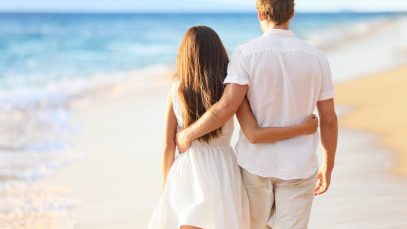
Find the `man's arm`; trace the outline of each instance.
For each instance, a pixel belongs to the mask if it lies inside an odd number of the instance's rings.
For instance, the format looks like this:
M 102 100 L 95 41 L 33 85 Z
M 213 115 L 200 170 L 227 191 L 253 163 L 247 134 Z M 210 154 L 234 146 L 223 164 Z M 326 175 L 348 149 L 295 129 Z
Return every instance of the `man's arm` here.
M 315 195 L 321 194 L 327 191 L 329 187 L 331 178 L 331 174 L 334 167 L 335 155 L 337 146 L 338 134 L 338 125 L 337 118 L 334 106 L 334 99 L 330 99 L 326 100 L 317 102 L 317 106 L 320 118 L 320 123 L 321 141 L 323 148 L 323 162 L 320 168 L 318 175 L 318 181 L 317 186 L 315 191 Z
M 237 110 L 245 97 L 248 89 L 248 85 L 227 84 L 225 88 L 224 92 L 220 100 L 216 103 L 198 120 L 190 126 L 177 133 L 177 147 L 180 152 L 185 152 L 189 147 L 192 141 L 223 126 L 233 115 Z

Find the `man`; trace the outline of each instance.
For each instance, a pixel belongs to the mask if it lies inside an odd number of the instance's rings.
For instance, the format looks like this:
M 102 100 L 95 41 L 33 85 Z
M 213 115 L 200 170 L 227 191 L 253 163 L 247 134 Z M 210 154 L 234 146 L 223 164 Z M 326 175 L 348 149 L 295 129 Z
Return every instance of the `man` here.
M 317 107 L 320 118 L 321 141 L 323 148 L 323 161 L 318 170 L 316 151 L 319 140 L 318 133 L 298 137 L 270 144 L 251 144 L 241 131 L 236 147 L 238 163 L 242 168 L 243 177 L 250 201 L 251 225 L 252 229 L 279 228 L 307 228 L 313 196 L 326 192 L 330 183 L 334 162 L 337 140 L 337 119 L 334 107 L 334 90 L 328 61 L 323 53 L 295 37 L 289 29 L 290 21 L 294 14 L 294 0 L 257 0 L 258 16 L 264 35 L 247 43 L 238 46 L 234 51 L 228 69 L 228 74 L 224 82 L 226 86 L 222 98 L 194 124 L 178 133 L 177 138 L 178 149 L 182 152 L 188 148 L 192 141 L 224 125 L 234 114 L 246 95 L 260 127 L 272 127 L 292 125 L 299 123 Z

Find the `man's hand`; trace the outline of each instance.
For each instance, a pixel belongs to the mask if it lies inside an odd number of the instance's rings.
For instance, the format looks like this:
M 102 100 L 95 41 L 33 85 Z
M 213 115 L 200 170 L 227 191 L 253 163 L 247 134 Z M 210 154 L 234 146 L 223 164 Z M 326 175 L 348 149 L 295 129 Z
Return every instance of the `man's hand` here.
M 178 129 L 177 130 L 176 139 L 176 143 L 179 153 L 184 153 L 190 147 L 191 143 L 191 142 L 187 136 L 184 129 L 180 128 Z
M 322 165 L 319 170 L 318 172 L 316 188 L 314 192 L 314 195 L 319 195 L 325 193 L 328 189 L 330 185 L 332 169 L 327 168 L 325 165 Z

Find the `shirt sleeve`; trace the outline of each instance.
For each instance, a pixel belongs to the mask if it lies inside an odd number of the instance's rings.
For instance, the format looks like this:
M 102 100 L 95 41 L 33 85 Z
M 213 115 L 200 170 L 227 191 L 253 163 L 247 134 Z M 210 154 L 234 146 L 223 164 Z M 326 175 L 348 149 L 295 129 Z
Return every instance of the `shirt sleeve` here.
M 318 101 L 321 101 L 331 99 L 335 97 L 335 93 L 334 86 L 332 78 L 332 75 L 329 63 L 327 59 L 325 61 L 321 62 L 321 80 L 322 80 L 321 84 L 321 88 L 319 96 Z
M 228 83 L 243 85 L 249 85 L 249 77 L 245 62 L 244 63 L 244 58 L 238 46 L 233 52 L 232 56 L 231 56 L 227 71 L 227 75 L 224 81 L 224 84 L 230 84 Z

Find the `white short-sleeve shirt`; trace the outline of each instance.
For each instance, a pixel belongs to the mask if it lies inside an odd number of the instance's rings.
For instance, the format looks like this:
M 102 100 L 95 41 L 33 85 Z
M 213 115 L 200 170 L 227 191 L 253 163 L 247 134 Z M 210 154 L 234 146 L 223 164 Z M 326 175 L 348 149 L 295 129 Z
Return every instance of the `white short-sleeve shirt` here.
M 294 36 L 293 32 L 288 30 L 273 29 L 265 32 L 263 36 L 236 47 L 231 58 L 228 68 L 228 73 L 224 83 L 230 83 L 244 85 L 249 85 L 247 96 L 252 110 L 260 127 L 280 127 L 298 124 L 304 120 L 306 116 L 314 112 L 318 101 L 334 98 L 335 94 L 329 64 L 325 54 Z M 236 147 L 236 153 L 240 166 L 254 174 L 265 177 L 273 177 L 283 179 L 292 179 L 307 178 L 314 174 L 318 167 L 318 162 L 316 152 L 319 141 L 318 133 L 300 136 L 270 144 L 251 144 L 241 130 Z

